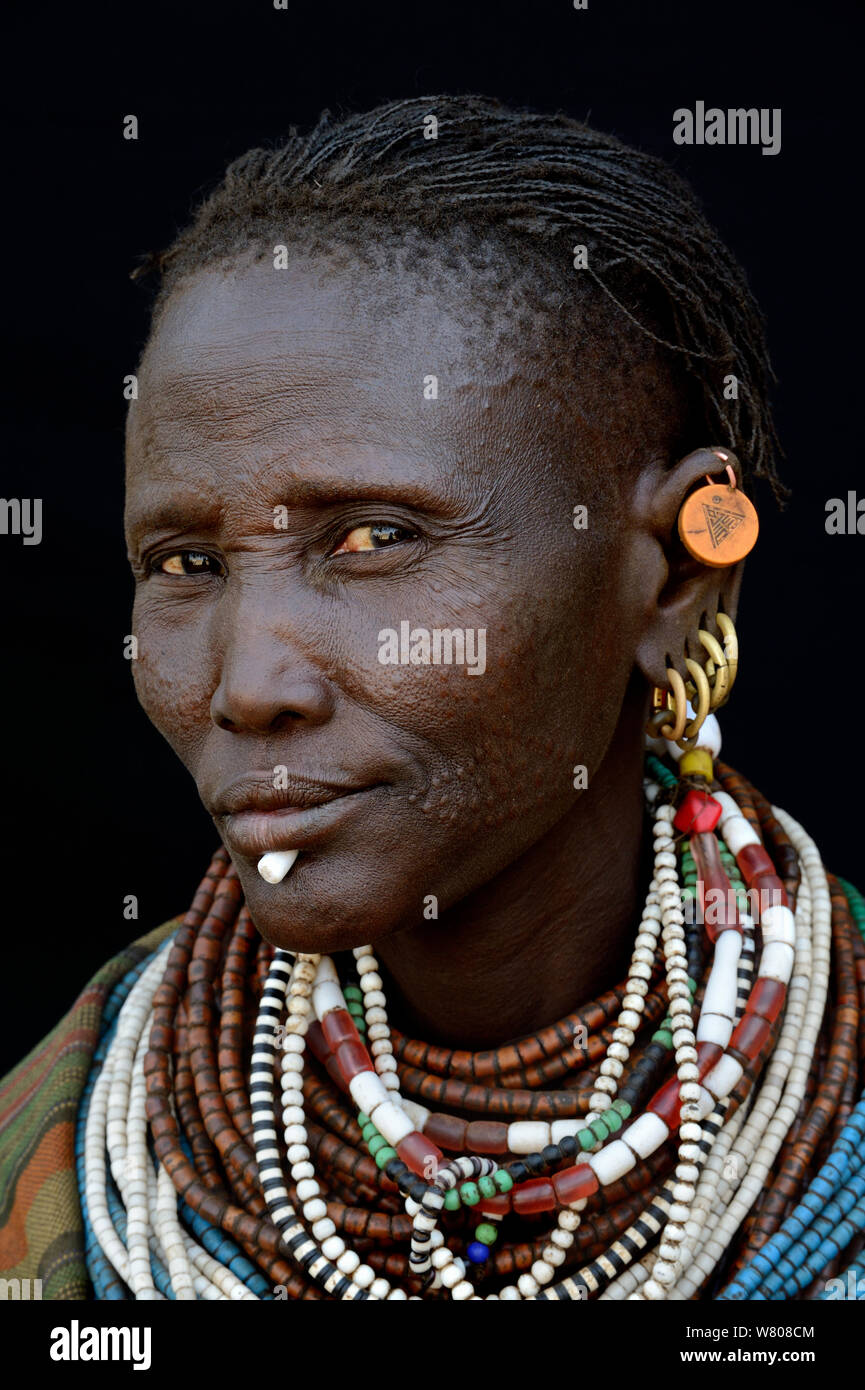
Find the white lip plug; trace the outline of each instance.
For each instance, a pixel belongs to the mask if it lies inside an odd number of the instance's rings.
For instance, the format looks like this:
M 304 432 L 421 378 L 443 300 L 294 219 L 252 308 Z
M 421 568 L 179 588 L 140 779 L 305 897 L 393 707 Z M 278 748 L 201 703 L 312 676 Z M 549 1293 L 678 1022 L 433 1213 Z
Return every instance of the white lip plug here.
M 282 882 L 288 874 L 299 854 L 299 850 L 294 849 L 282 852 L 267 852 L 259 859 L 257 867 L 260 876 L 270 884 L 276 885 Z

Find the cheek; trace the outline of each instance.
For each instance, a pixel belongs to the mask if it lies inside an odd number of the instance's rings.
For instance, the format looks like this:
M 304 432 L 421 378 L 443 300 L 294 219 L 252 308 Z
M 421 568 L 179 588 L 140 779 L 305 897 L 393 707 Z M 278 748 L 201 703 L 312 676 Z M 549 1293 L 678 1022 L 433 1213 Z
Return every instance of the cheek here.
M 540 813 L 543 821 L 561 814 L 573 799 L 573 767 L 577 760 L 596 764 L 596 751 L 578 725 L 579 690 L 560 666 L 559 673 L 567 678 L 552 682 L 530 664 L 534 653 L 529 649 L 505 657 L 478 678 L 450 678 L 434 713 L 440 722 L 435 734 L 439 763 L 418 803 L 420 811 L 431 820 L 460 827 L 461 834 L 469 836 L 475 831 L 532 825 Z
M 508 589 L 481 599 L 462 620 L 486 626 L 486 670 L 470 676 L 465 667 L 406 666 L 386 667 L 390 710 L 380 709 L 391 722 L 422 736 L 428 750 L 426 785 L 408 798 L 431 826 L 458 828 L 464 845 L 475 832 L 512 827 L 517 837 L 532 836 L 563 814 L 573 804 L 575 767 L 585 765 L 589 780 L 601 762 L 616 724 L 629 668 L 609 636 L 611 614 L 596 602 L 588 584 L 574 592 L 573 576 L 568 576 L 572 599 L 563 610 L 563 579 L 558 569 L 554 579 L 537 571 L 518 593 L 511 572 Z M 455 626 L 460 623 L 460 613 L 450 612 L 448 619 Z
M 186 626 L 174 625 L 149 606 L 136 603 L 133 612 L 133 629 L 138 639 L 138 656 L 133 665 L 133 679 L 138 700 L 148 717 L 187 766 L 191 766 L 191 752 L 202 733 L 210 725 L 210 703 L 214 687 L 212 661 L 207 644 Z

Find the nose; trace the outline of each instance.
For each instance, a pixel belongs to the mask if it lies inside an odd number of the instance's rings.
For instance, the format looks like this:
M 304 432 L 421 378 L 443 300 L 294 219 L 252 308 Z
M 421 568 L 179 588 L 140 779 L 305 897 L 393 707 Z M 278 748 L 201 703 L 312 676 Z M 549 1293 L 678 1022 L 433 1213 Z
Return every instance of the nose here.
M 223 613 L 219 643 L 222 655 L 218 684 L 211 698 L 210 713 L 213 723 L 224 731 L 266 734 L 282 731 L 301 724 L 316 725 L 326 722 L 332 715 L 335 704 L 335 692 L 330 682 L 316 665 L 311 652 L 304 649 L 282 603 L 271 613 L 249 602 L 237 602 L 231 614 Z

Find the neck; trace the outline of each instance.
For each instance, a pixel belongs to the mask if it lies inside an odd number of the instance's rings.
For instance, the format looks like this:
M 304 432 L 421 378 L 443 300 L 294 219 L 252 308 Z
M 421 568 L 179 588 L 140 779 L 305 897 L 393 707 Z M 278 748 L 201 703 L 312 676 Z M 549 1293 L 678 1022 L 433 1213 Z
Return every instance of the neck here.
M 622 719 L 608 753 L 572 809 L 541 839 L 499 875 L 435 921 L 406 929 L 379 943 L 376 951 L 392 982 L 388 1007 L 395 1025 L 408 1034 L 447 1046 L 477 1049 L 493 1047 L 547 1025 L 625 978 L 638 915 L 650 871 L 643 859 L 642 720 Z

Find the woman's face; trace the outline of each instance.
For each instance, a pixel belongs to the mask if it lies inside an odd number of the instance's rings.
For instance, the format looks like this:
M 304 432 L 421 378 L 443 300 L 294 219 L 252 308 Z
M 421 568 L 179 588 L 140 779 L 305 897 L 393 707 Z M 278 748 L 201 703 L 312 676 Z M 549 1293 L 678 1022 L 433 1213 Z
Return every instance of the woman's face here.
M 423 923 L 433 894 L 439 912 L 489 881 L 575 807 L 574 765 L 597 771 L 617 724 L 641 621 L 628 519 L 605 499 L 610 447 L 548 379 L 540 320 L 500 334 L 484 353 L 466 330 L 466 287 L 434 295 L 410 272 L 398 280 L 360 262 L 298 256 L 281 272 L 266 264 L 198 272 L 174 291 L 147 350 L 128 427 L 127 534 L 135 578 L 136 689 L 145 710 L 188 768 L 236 866 L 255 922 L 266 939 L 288 948 L 332 952 Z M 295 868 L 279 886 L 264 883 L 255 866 L 265 849 L 299 849 Z M 588 506 L 587 528 L 575 529 L 574 507 Z

